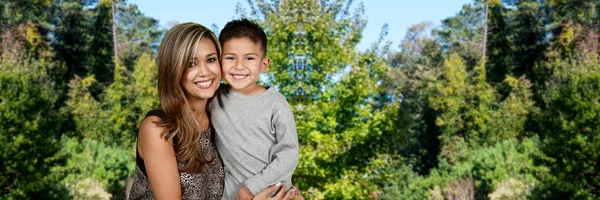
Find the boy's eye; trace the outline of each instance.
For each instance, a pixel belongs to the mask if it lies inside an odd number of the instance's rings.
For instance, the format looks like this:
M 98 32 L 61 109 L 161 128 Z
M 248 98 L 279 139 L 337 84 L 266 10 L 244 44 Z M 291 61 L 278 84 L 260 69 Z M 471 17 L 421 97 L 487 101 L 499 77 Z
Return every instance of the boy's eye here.
M 208 63 L 212 63 L 216 61 L 216 58 L 209 58 L 207 61 Z
M 234 60 L 234 58 L 232 57 L 227 57 L 224 59 L 229 60 Z
M 256 60 L 252 57 L 247 57 L 249 58 L 245 58 L 248 60 Z

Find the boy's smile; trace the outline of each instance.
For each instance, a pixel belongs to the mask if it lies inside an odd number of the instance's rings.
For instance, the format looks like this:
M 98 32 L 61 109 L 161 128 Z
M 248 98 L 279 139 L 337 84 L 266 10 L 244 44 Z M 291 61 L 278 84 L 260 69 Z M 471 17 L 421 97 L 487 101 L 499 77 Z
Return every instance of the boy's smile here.
M 256 83 L 261 73 L 266 71 L 270 62 L 270 59 L 266 58 L 262 54 L 260 44 L 255 43 L 246 38 L 234 38 L 227 41 L 223 44 L 222 71 L 223 77 L 227 83 L 231 86 L 234 91 L 246 95 L 253 95 L 258 94 L 265 90 L 265 89 Z
M 242 80 L 249 77 L 249 75 L 241 74 L 234 74 L 232 73 L 231 75 L 232 79 L 237 81 L 238 80 Z

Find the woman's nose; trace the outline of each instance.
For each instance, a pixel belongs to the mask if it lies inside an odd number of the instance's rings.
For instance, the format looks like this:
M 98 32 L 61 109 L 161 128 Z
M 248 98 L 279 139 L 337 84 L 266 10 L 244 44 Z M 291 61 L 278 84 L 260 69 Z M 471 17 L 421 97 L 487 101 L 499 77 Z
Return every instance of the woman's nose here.
M 203 76 L 208 74 L 210 73 L 210 69 L 209 71 L 207 64 L 206 66 L 206 63 L 202 63 L 204 64 L 200 64 L 198 68 L 198 74 L 199 76 Z

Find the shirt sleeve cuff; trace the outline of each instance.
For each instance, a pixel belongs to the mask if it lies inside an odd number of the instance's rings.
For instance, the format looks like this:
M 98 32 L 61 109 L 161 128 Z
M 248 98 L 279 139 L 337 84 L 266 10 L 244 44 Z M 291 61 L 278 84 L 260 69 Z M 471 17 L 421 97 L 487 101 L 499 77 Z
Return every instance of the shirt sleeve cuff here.
M 242 183 L 250 190 L 250 192 L 255 196 L 263 190 L 267 188 L 267 186 L 260 181 L 252 178 L 246 180 Z

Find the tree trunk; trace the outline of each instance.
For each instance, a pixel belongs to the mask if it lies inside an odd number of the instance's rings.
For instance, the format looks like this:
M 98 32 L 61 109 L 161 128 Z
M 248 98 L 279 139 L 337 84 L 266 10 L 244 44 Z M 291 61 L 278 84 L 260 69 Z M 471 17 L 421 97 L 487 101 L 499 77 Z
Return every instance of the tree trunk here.
M 486 0 L 485 5 L 485 12 L 484 29 L 482 54 L 482 65 L 484 65 L 485 67 L 486 59 L 487 39 L 488 28 L 487 23 L 488 25 L 488 20 L 489 4 L 489 0 Z
M 112 15 L 113 21 L 112 25 L 113 33 L 113 39 L 114 53 L 114 57 L 115 67 L 118 63 L 118 53 L 117 38 L 116 21 L 116 17 L 115 2 L 118 0 L 112 0 Z

